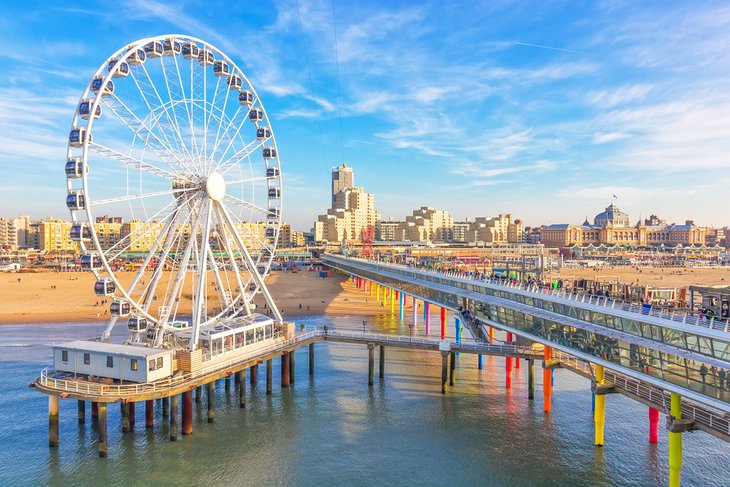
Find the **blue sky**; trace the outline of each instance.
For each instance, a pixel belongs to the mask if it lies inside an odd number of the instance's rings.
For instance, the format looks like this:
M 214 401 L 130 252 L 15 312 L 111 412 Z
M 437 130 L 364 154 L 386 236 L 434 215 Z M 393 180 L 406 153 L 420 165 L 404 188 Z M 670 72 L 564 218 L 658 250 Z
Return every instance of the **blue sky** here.
M 356 169 L 356 182 L 374 194 L 382 216 L 400 219 L 422 204 L 447 209 L 458 219 L 510 211 L 529 225 L 565 222 L 578 223 L 614 201 L 635 220 L 654 212 L 676 223 L 693 218 L 698 224 L 727 225 L 730 176 L 730 6 L 725 2 L 363 2 L 333 2 L 326 1 L 220 2 L 135 0 L 125 1 L 66 2 L 28 9 L 26 2 L 5 2 L 0 32 L 0 162 L 2 166 L 0 215 L 67 216 L 63 168 L 68 130 L 78 98 L 97 67 L 117 49 L 136 39 L 167 33 L 183 33 L 209 40 L 239 63 L 262 97 L 277 137 L 284 176 L 284 219 L 303 231 L 329 204 L 329 170 L 343 160 Z

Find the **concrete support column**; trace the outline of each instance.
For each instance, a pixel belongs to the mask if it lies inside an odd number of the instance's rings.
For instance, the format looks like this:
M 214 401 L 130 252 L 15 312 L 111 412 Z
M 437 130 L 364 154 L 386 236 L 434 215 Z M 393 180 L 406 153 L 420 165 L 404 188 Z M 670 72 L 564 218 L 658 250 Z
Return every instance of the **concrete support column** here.
M 293 350 L 289 352 L 289 378 L 290 384 L 294 384 L 295 380 L 295 350 Z
M 269 358 L 266 362 L 266 395 L 272 395 L 273 370 L 273 360 Z
M 595 428 L 595 446 L 604 446 L 605 405 L 606 396 L 603 394 L 595 394 L 595 401 L 594 420 Z M 601 365 L 595 365 L 595 381 L 596 385 L 604 385 L 604 367 Z
M 658 443 L 658 426 L 660 414 L 658 410 L 650 407 L 649 410 L 649 442 L 654 444 Z
M 57 447 L 59 442 L 59 396 L 53 395 L 48 395 L 48 405 L 49 433 L 49 447 Z
M 170 403 L 169 419 L 170 423 L 169 432 L 171 441 L 177 441 L 178 437 L 178 425 L 179 403 L 179 399 L 177 393 L 169 397 Z
M 381 298 L 380 291 L 381 291 L 379 283 L 375 285 L 376 299 L 379 303 Z
M 207 403 L 208 407 L 207 418 L 208 423 L 213 423 L 215 420 L 215 381 L 207 383 Z
M 384 345 L 380 345 L 379 358 L 379 378 L 383 379 L 384 378 L 385 368 L 385 347 Z
M 394 314 L 395 308 L 395 290 L 391 288 L 389 291 L 390 293 L 390 313 L 393 314 Z
M 200 403 L 202 402 L 202 398 L 203 392 L 202 386 L 200 386 L 195 389 L 195 401 L 196 403 Z
M 440 334 L 442 340 L 445 339 L 446 335 L 446 309 L 442 307 L 441 306 L 440 311 L 441 336 Z
M 289 352 L 284 352 L 281 357 L 281 387 L 285 388 L 289 387 L 290 359 Z
M 96 402 L 91 402 L 91 416 L 93 422 L 97 417 L 98 419 L 98 403 Z
M 543 368 L 543 394 L 544 412 L 549 413 L 551 410 L 551 402 L 552 380 L 552 371 L 549 369 Z M 552 351 L 550 347 L 546 346 L 544 348 L 544 360 L 547 361 L 552 358 Z
M 415 328 L 417 326 L 418 318 L 418 311 L 417 300 L 414 295 L 413 299 L 412 314 L 412 323 Z
M 456 352 L 451 350 L 450 355 L 450 368 L 449 381 L 449 385 L 453 386 L 455 384 L 455 380 L 456 358 Z
M 246 384 L 245 380 L 246 372 L 244 368 L 243 370 L 236 372 L 236 376 L 238 380 L 239 386 L 239 408 L 245 408 L 246 404 Z
M 154 400 L 146 400 L 145 403 L 145 427 L 148 429 L 153 428 L 154 424 Z
M 477 366 L 478 364 L 478 369 L 481 370 L 483 369 L 483 356 L 480 354 L 478 354 L 478 361 Z
M 224 379 L 224 384 L 225 390 L 227 393 L 230 389 L 230 376 L 226 376 Z
M 387 306 L 387 294 L 388 288 L 384 287 L 383 286 L 382 293 L 382 306 L 385 307 Z
M 528 400 L 534 400 L 534 359 L 527 359 L 528 369 Z
M 309 375 L 314 375 L 315 361 L 315 351 L 314 346 L 316 345 L 312 342 L 309 346 Z
M 162 399 L 162 414 L 163 418 L 167 418 L 169 416 L 170 404 L 170 399 L 169 397 L 165 397 L 163 398 Z
M 108 449 L 107 444 L 107 403 L 95 403 L 97 406 L 98 428 L 98 441 L 97 448 L 99 457 L 106 457 Z
M 669 487 L 680 487 L 681 470 L 683 461 L 682 456 L 682 433 L 675 433 L 670 431 L 668 434 L 669 448 L 669 457 L 668 461 L 669 467 Z M 671 393 L 671 400 L 670 415 L 674 418 L 678 420 L 682 418 L 681 403 L 681 396 L 676 393 Z
M 442 394 L 446 394 L 446 388 L 448 377 L 448 352 L 441 352 L 442 358 L 441 391 Z
M 374 382 L 374 344 L 368 344 L 368 385 L 372 386 Z
M 129 403 L 123 402 L 120 403 L 121 417 L 121 422 L 122 432 L 128 432 L 132 429 L 130 428 L 129 413 Z
M 182 435 L 191 435 L 193 432 L 193 394 L 192 390 L 182 392 Z
M 85 423 L 85 401 L 81 400 L 77 400 L 77 409 L 78 423 L 81 424 Z
M 255 386 L 257 382 L 257 379 L 258 365 L 254 365 L 249 368 L 249 379 L 250 385 Z

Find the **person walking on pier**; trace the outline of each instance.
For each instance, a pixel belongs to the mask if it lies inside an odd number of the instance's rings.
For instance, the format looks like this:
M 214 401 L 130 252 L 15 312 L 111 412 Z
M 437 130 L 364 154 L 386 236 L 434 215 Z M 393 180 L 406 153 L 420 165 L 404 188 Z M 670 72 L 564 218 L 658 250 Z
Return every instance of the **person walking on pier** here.
M 717 375 L 718 375 L 719 387 L 720 391 L 725 389 L 725 382 L 727 375 L 726 371 L 724 369 L 720 369 Z
M 707 367 L 703 364 L 700 368 L 699 371 L 703 384 L 706 384 L 706 376 L 708 372 L 708 371 Z

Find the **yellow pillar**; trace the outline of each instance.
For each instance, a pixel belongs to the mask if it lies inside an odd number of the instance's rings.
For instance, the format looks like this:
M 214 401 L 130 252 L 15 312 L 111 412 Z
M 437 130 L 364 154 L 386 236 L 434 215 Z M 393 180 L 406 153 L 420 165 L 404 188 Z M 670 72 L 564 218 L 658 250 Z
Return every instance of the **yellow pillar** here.
M 387 306 L 387 293 L 388 289 L 385 287 L 383 287 L 382 296 L 382 306 L 385 307 Z
M 380 301 L 380 285 L 378 284 L 376 284 L 376 300 L 379 301 Z
M 595 423 L 595 446 L 604 446 L 604 435 L 605 413 L 605 395 L 601 394 L 595 394 L 594 425 Z M 595 381 L 598 386 L 604 384 L 604 367 L 601 365 L 595 365 Z
M 680 476 L 682 465 L 682 433 L 678 433 L 668 432 L 669 446 L 669 487 L 680 487 Z M 670 415 L 676 419 L 681 419 L 681 396 L 676 393 L 671 393 L 671 400 Z
M 390 310 L 391 314 L 394 314 L 395 302 L 395 293 L 394 289 L 391 288 L 390 291 Z

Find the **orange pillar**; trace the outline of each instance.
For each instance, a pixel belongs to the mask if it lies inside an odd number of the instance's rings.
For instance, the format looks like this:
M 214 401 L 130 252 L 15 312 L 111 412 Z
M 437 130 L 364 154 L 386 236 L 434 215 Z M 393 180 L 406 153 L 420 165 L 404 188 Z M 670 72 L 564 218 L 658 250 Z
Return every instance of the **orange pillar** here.
M 549 369 L 543 368 L 543 388 L 544 408 L 544 412 L 549 413 L 551 410 L 551 402 L 552 380 L 552 371 Z M 552 355 L 552 351 L 550 347 L 545 346 L 544 353 L 544 360 L 547 361 L 551 359 Z
M 494 329 L 495 328 L 491 327 L 489 329 L 489 343 L 492 344 L 494 343 Z
M 445 339 L 446 331 L 446 309 L 442 307 L 440 308 L 441 330 L 441 339 L 443 340 Z

